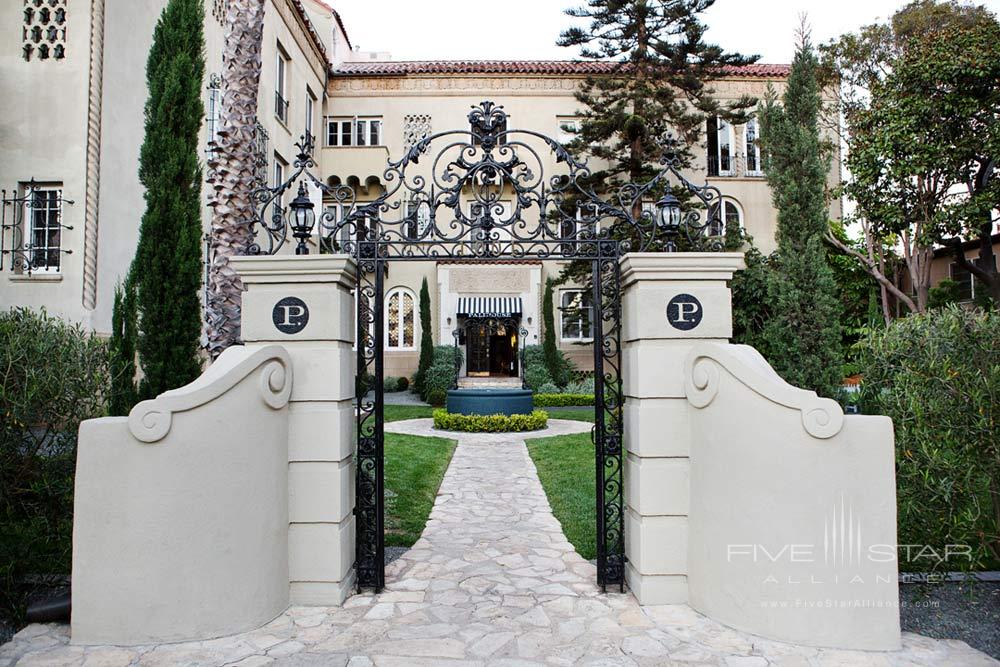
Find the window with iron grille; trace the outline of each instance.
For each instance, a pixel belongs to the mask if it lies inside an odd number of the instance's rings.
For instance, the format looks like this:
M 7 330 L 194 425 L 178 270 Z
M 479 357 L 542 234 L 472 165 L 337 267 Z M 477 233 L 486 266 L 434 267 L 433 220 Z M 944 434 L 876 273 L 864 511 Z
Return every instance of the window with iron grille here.
M 221 129 L 221 77 L 216 73 L 212 73 L 209 77 L 207 108 L 206 113 L 206 154 L 209 159 L 214 155 L 216 148 L 215 143 L 217 139 L 219 130 Z
M 306 89 L 305 102 L 304 134 L 306 138 L 307 144 L 312 145 L 314 141 L 313 129 L 314 125 L 314 109 L 316 98 L 311 89 L 307 85 Z
M 26 219 L 28 243 L 25 247 L 32 272 L 59 272 L 61 263 L 62 201 L 62 188 L 49 186 L 34 188 L 26 194 Z
M 733 174 L 733 138 L 732 125 L 720 117 L 710 117 L 707 122 L 707 139 L 708 149 L 707 158 L 708 176 L 727 176 Z
M 759 123 L 757 119 L 753 118 L 748 121 L 744 129 L 744 137 L 746 160 L 746 171 L 748 175 L 761 175 L 763 171 L 760 148 Z
M 288 117 L 288 110 L 289 104 L 286 97 L 286 81 L 288 74 L 288 65 L 289 58 L 279 43 L 277 47 L 275 85 L 275 116 L 283 123 L 287 123 Z

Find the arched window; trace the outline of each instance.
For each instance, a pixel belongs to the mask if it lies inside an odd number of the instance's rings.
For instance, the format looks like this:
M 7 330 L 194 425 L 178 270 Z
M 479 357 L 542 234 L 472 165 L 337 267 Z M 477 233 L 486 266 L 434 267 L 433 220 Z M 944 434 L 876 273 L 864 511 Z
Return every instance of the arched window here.
M 392 289 L 388 294 L 385 303 L 386 348 L 398 350 L 414 349 L 415 333 L 415 300 L 413 292 L 403 287 Z
M 720 237 L 725 235 L 728 226 L 735 224 L 741 229 L 743 229 L 743 214 L 741 209 L 735 200 L 728 198 L 723 198 L 721 201 L 711 205 L 708 212 L 709 224 L 706 231 L 710 237 Z M 720 212 L 720 203 L 722 208 Z

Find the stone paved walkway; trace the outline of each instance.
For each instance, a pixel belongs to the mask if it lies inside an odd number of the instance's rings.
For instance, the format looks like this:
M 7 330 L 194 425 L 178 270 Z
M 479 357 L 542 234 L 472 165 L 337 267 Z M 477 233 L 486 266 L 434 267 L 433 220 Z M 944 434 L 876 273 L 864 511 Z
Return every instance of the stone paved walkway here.
M 931 640 L 914 634 L 904 635 L 902 652 L 868 653 L 812 649 L 768 641 L 724 627 L 683 606 L 640 607 L 630 594 L 600 594 L 595 584 L 595 568 L 572 549 L 552 513 L 522 439 L 516 436 L 454 434 L 459 442 L 424 534 L 413 548 L 387 568 L 387 589 L 379 595 L 355 595 L 341 608 L 292 608 L 258 631 L 204 642 L 129 648 L 69 646 L 66 626 L 31 625 L 0 649 L 0 665 L 241 665 L 295 665 L 407 667 L 469 665 L 516 667 L 538 665 L 710 665 L 718 667 L 883 666 L 902 665 L 955 666 L 1000 664 L 960 642 Z M 428 419 L 388 424 L 391 430 L 416 434 L 432 433 Z M 590 424 L 553 420 L 543 436 L 588 430 Z

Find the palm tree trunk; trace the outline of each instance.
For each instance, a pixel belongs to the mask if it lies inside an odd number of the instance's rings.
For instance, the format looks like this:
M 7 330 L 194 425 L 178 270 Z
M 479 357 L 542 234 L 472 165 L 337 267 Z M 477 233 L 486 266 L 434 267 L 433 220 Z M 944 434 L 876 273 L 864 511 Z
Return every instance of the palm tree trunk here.
M 255 178 L 254 142 L 261 68 L 261 47 L 265 0 L 229 0 L 225 21 L 226 31 L 221 79 L 220 127 L 213 156 L 210 161 L 209 204 L 213 211 L 209 247 L 209 265 L 205 320 L 208 350 L 213 359 L 229 346 L 240 341 L 240 328 L 242 283 L 229 262 L 229 257 L 245 254 L 252 240 L 248 222 L 256 215 L 251 194 L 256 185 Z

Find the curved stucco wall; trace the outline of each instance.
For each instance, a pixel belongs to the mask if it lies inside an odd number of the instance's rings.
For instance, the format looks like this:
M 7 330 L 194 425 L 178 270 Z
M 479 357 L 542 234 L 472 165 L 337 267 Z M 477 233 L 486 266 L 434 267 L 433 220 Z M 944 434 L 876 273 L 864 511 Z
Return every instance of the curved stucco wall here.
M 686 394 L 691 407 L 690 498 L 688 564 L 689 603 L 697 610 L 732 627 L 782 641 L 840 648 L 890 650 L 900 646 L 897 581 L 895 489 L 892 422 L 886 417 L 844 416 L 836 402 L 786 384 L 752 347 L 702 342 L 689 351 L 684 372 Z
M 293 378 L 289 355 L 280 345 L 253 349 L 230 347 L 196 382 L 135 406 L 128 418 L 91 419 L 81 424 L 76 478 L 72 594 L 72 641 L 79 644 L 131 644 L 202 639 L 244 631 L 260 626 L 286 609 L 289 598 L 288 555 L 288 402 Z

